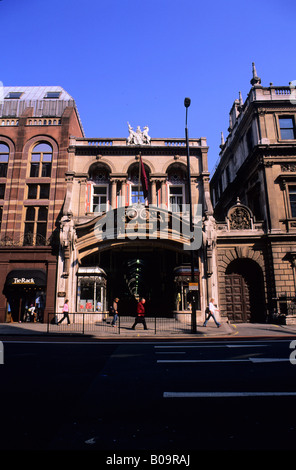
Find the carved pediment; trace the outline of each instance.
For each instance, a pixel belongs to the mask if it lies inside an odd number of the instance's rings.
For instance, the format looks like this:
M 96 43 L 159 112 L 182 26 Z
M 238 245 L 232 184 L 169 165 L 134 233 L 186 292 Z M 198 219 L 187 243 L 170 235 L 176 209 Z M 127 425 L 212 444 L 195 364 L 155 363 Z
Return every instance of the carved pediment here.
M 238 201 L 236 205 L 230 208 L 227 215 L 227 221 L 229 230 L 251 230 L 253 227 L 253 216 L 249 208 L 243 205 Z

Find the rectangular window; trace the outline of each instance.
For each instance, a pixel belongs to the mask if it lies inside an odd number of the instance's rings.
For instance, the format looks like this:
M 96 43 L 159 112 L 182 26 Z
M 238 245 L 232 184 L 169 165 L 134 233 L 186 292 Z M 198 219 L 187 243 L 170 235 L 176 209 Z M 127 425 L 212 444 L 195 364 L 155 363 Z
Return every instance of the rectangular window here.
M 5 191 L 5 184 L 0 184 L 0 199 L 4 199 Z
M 39 198 L 42 199 L 49 199 L 50 184 L 40 184 L 39 187 Z
M 170 193 L 169 199 L 170 207 L 172 212 L 182 212 L 183 198 L 183 187 L 181 186 L 170 186 L 169 189 L 169 195 Z
M 58 99 L 60 96 L 61 92 L 47 92 L 47 95 L 46 93 L 45 98 L 52 99 Z
M 295 134 L 294 121 L 292 117 L 280 117 L 279 119 L 281 140 L 291 140 L 295 139 Z
M 296 186 L 289 186 L 289 196 L 291 212 L 291 217 L 296 218 Z
M 0 152 L 0 177 L 6 178 L 7 174 L 8 162 L 8 154 L 1 154 Z
M 2 221 L 3 211 L 3 207 L 0 207 L 0 231 L 1 229 Z
M 32 153 L 31 160 L 30 177 L 50 177 L 51 175 L 52 158 L 52 154 L 43 152 L 41 153 Z
M 102 212 L 106 212 L 107 210 L 107 186 L 93 186 L 93 206 L 92 211 L 101 213 Z
M 252 128 L 250 128 L 247 133 L 246 135 L 246 139 L 248 151 L 248 153 L 252 153 L 251 152 L 253 148 L 253 139 Z
M 42 165 L 42 169 L 41 176 L 44 177 L 50 177 L 51 175 L 51 156 L 48 156 L 44 155 L 43 158 Z
M 48 184 L 28 184 L 28 199 L 49 199 L 49 195 L 50 185 Z
M 18 99 L 22 96 L 23 92 L 9 92 L 9 94 L 4 98 L 7 99 Z
M 144 204 L 145 202 L 145 200 L 142 188 L 140 185 L 140 190 L 138 186 L 132 186 L 131 189 L 131 204 L 136 204 L 140 203 Z
M 37 199 L 38 185 L 36 184 L 29 184 L 28 187 L 28 199 Z
M 26 209 L 24 231 L 24 245 L 45 245 L 46 243 L 47 217 L 48 219 L 48 208 L 45 206 L 41 206 L 39 207 L 27 207 Z

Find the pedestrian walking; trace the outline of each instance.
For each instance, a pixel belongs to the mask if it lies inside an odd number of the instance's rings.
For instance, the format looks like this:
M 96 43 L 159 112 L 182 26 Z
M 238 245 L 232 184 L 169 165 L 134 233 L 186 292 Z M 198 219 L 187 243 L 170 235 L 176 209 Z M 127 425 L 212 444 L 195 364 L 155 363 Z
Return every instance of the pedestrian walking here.
M 132 329 L 135 329 L 135 326 L 139 323 L 143 324 L 145 330 L 147 330 L 148 329 L 146 324 L 145 317 L 145 309 L 144 305 L 145 303 L 145 299 L 143 298 L 141 298 L 137 305 L 137 315 L 134 323 L 132 327 Z
M 112 309 L 113 315 L 113 319 L 111 323 L 112 327 L 116 327 L 116 323 L 118 318 L 118 306 L 119 298 L 115 298 L 113 302 Z
M 212 317 L 217 327 L 220 327 L 221 325 L 216 319 L 215 314 L 220 312 L 214 304 L 214 298 L 211 298 L 209 303 L 208 310 L 208 314 L 206 319 L 203 325 L 205 327 L 207 324 L 208 320 Z
M 67 319 L 67 323 L 69 326 L 70 322 L 69 315 L 69 310 L 68 299 L 66 299 L 64 305 L 63 304 L 63 309 L 62 314 L 63 312 L 63 317 L 58 321 L 58 325 L 66 319 Z
M 36 322 L 36 313 L 34 304 L 31 304 L 29 308 L 28 307 L 28 312 L 30 317 L 28 318 L 30 318 L 30 322 Z

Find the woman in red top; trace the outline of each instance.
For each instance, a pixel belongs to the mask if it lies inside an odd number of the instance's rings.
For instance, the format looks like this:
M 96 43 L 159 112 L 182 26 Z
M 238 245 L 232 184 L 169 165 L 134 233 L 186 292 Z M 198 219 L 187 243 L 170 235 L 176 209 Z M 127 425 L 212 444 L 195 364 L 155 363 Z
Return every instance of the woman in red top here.
M 146 324 L 145 317 L 145 308 L 144 306 L 145 300 L 143 297 L 137 305 L 137 316 L 134 323 L 132 327 L 134 330 L 137 323 L 142 323 L 144 327 L 145 331 L 146 330 L 148 329 Z

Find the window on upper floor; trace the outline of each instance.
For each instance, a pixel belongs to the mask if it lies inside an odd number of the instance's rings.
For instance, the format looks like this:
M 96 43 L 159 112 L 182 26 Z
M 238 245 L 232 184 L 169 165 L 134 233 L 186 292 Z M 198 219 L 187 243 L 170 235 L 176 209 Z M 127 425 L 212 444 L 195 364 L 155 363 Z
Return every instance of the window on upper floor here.
M 289 196 L 290 204 L 291 216 L 292 218 L 296 218 L 296 185 L 292 185 L 288 187 Z
M 107 196 L 108 186 L 106 185 L 93 185 L 92 210 L 92 212 L 97 212 L 101 213 L 107 211 Z
M 0 142 L 0 177 L 4 177 L 4 179 L 7 175 L 7 171 L 9 156 L 9 149 L 8 145 L 2 142 Z
M 45 96 L 43 97 L 45 98 L 54 99 L 58 99 L 60 97 L 61 93 L 60 91 L 52 91 L 50 92 L 51 91 L 47 92 Z
M 187 173 L 186 167 L 183 164 L 175 163 L 169 166 L 167 171 L 168 177 L 168 206 L 170 211 L 179 213 L 183 213 L 184 210 L 185 212 L 186 195 Z
M 131 204 L 136 204 L 140 203 L 144 204 L 145 203 L 144 192 L 143 194 L 142 186 L 140 186 L 140 190 L 138 185 L 132 185 L 131 188 Z
M 169 187 L 169 206 L 171 211 L 174 212 L 182 212 L 183 208 L 184 201 L 183 186 L 171 185 Z
M 24 233 L 24 245 L 45 245 L 46 243 L 47 217 L 48 219 L 48 209 L 46 206 L 42 206 L 38 207 L 31 206 L 26 208 L 25 218 Z
M 31 158 L 30 177 L 51 177 L 52 155 L 52 148 L 49 144 L 45 143 L 38 143 L 33 149 L 31 154 Z
M 287 117 L 279 117 L 280 132 L 280 136 L 282 140 L 291 140 L 295 139 L 295 128 L 294 121 L 293 117 L 289 116 L 291 117 L 285 116 Z
M 28 184 L 28 199 L 49 199 L 50 184 Z
M 6 95 L 5 99 L 20 99 L 23 94 L 23 92 L 19 91 L 15 91 L 17 92 L 9 92 L 7 96 Z
M 0 184 L 0 199 L 4 199 L 5 191 L 5 184 Z
M 0 207 L 0 231 L 1 229 L 2 221 L 3 211 L 3 207 Z
M 254 145 L 253 138 L 253 134 L 251 126 L 247 132 L 246 136 L 246 140 L 248 152 L 249 154 L 252 150 Z

